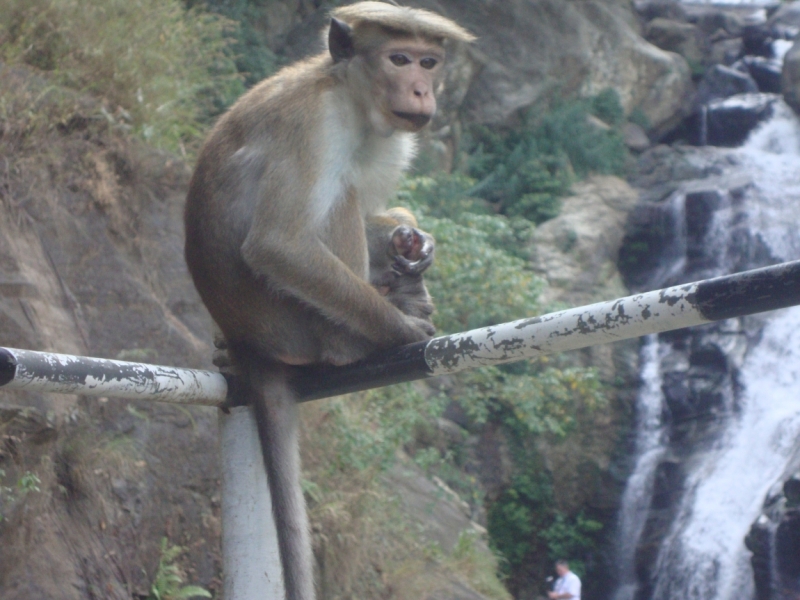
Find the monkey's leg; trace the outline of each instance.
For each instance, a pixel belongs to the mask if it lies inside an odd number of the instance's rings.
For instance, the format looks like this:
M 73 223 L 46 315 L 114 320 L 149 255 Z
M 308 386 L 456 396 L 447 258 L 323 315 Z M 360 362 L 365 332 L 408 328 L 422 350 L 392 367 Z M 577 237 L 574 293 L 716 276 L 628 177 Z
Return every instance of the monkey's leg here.
M 271 493 L 273 517 L 275 521 L 287 600 L 314 600 L 313 556 L 309 526 L 304 497 L 300 485 L 301 471 L 298 434 L 299 418 L 296 400 L 288 385 L 284 366 L 276 363 L 256 364 L 250 363 L 247 368 L 261 444 Z

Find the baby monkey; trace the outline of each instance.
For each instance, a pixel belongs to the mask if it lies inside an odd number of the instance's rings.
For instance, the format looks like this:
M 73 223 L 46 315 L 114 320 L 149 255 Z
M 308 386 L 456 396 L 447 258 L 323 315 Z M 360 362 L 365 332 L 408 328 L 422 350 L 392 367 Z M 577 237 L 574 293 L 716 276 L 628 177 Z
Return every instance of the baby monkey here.
M 416 219 L 407 209 L 397 207 L 391 209 L 380 215 L 367 219 L 366 227 L 370 261 L 370 283 L 390 302 L 405 314 L 428 321 L 435 308 L 423 280 L 422 273 L 432 264 L 435 247 L 434 238 L 429 234 L 418 229 Z

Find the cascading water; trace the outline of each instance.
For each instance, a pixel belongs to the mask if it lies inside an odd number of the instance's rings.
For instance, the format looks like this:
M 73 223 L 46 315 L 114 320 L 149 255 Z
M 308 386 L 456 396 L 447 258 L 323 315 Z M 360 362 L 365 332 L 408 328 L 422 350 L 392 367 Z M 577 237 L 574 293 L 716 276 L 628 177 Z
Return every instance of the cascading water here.
M 617 551 L 617 563 L 620 569 L 618 576 L 619 585 L 613 600 L 633 600 L 637 587 L 636 576 L 633 568 L 636 548 L 646 521 L 651 497 L 656 466 L 665 452 L 663 423 L 661 418 L 662 410 L 661 381 L 659 343 L 656 335 L 647 336 L 641 352 L 641 367 L 642 385 L 637 404 L 637 429 L 636 450 L 638 457 L 634 471 L 627 483 L 622 502 L 625 509 L 620 516 L 619 529 L 619 543 Z
M 660 574 L 652 597 L 662 599 L 736 599 L 753 597 L 753 575 L 744 541 L 752 523 L 760 514 L 765 497 L 782 473 L 800 438 L 800 309 L 796 308 L 771 317 L 763 331 L 760 343 L 750 353 L 741 369 L 743 389 L 740 411 L 731 417 L 719 442 L 696 466 L 687 484 L 687 491 L 672 533 L 664 543 L 657 567 Z
M 760 514 L 766 495 L 784 471 L 800 439 L 800 307 L 766 316 L 759 342 L 750 349 L 739 370 L 741 390 L 736 394 L 735 411 L 726 414 L 724 430 L 712 447 L 699 457 L 686 482 L 684 495 L 670 534 L 663 543 L 656 567 L 658 576 L 653 595 L 656 600 L 688 599 L 711 600 L 729 600 L 754 597 L 753 576 L 744 540 L 753 522 Z M 745 218 L 752 235 L 764 240 L 773 256 L 781 260 L 800 259 L 800 231 L 797 226 L 797 206 L 800 201 L 800 125 L 787 106 L 778 104 L 774 118 L 753 134 L 744 147 L 732 153 L 739 161 L 738 173 L 745 172 L 752 178 L 754 185 L 736 219 Z M 725 222 L 733 215 L 721 210 L 716 220 Z
M 800 313 L 799 307 L 763 316 L 727 322 L 693 334 L 694 338 L 651 338 L 644 344 L 641 357 L 643 386 L 637 404 L 636 464 L 627 484 L 618 521 L 616 559 L 618 584 L 613 600 L 750 600 L 755 597 L 754 574 L 744 540 L 788 466 L 800 451 Z M 689 152 L 691 161 L 708 167 L 709 178 L 683 186 L 669 201 L 686 213 L 684 235 L 694 239 L 677 239 L 650 280 L 651 288 L 800 258 L 800 121 L 777 96 L 772 118 L 751 134 L 744 146 L 736 149 L 704 148 Z M 698 234 L 687 198 L 699 189 L 716 196 L 707 225 Z M 691 404 L 692 398 L 704 398 L 709 405 L 703 419 L 681 421 L 681 402 Z M 704 351 L 718 373 L 728 373 L 727 384 L 716 382 L 714 395 L 704 389 L 710 376 L 702 375 Z M 649 572 L 642 576 L 637 553 L 651 552 Z M 663 527 L 655 550 L 646 538 L 657 527 Z M 656 497 L 666 492 L 680 496 L 670 507 Z M 658 479 L 669 480 L 670 473 L 679 473 L 659 489 Z M 669 378 L 681 376 L 680 386 Z M 674 390 L 683 385 L 683 396 Z

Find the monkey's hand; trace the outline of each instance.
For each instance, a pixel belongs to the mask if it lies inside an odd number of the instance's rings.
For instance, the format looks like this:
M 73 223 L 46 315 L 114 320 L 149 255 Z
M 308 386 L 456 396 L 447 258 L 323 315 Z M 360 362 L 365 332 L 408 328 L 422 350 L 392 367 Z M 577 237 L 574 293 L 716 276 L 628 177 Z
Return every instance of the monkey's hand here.
M 395 276 L 394 280 L 388 288 L 386 298 L 402 312 L 407 315 L 429 321 L 435 308 L 421 276 L 417 275 Z
M 435 239 L 429 234 L 408 225 L 399 225 L 392 233 L 391 240 L 395 253 L 392 269 L 397 275 L 420 275 L 432 264 L 435 250 Z
M 426 341 L 435 335 L 435 327 L 429 318 L 423 318 L 407 315 L 406 319 L 412 323 L 416 329 L 420 330 L 425 335 L 412 341 Z
M 212 357 L 212 363 L 219 368 L 220 373 L 224 375 L 237 375 L 238 371 L 234 363 L 228 350 L 227 342 L 221 332 L 215 329 L 214 334 L 214 342 L 215 350 Z

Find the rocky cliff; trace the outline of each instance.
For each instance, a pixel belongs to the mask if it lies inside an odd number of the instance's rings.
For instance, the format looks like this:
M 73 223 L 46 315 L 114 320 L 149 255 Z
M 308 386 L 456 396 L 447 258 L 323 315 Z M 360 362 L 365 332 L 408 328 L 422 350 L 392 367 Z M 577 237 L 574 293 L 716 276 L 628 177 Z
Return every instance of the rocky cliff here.
M 209 367 L 210 323 L 183 265 L 181 212 L 190 169 L 185 163 L 125 136 L 94 101 L 53 86 L 30 71 L 0 66 L 0 327 L 2 345 L 185 366 Z M 220 529 L 215 417 L 214 410 L 176 408 L 137 402 L 4 392 L 0 394 L 0 515 L 0 597 L 10 599 L 146 598 L 158 564 L 162 537 L 187 549 L 176 563 L 187 580 L 218 590 Z M 480 36 L 474 47 L 454 53 L 448 69 L 449 90 L 431 134 L 431 143 L 441 145 L 444 166 L 452 163 L 463 123 L 513 123 L 522 109 L 542 107 L 555 98 L 594 93 L 610 85 L 618 90 L 626 112 L 640 112 L 655 132 L 669 129 L 679 121 L 692 87 L 688 63 L 679 54 L 657 48 L 640 37 L 640 23 L 627 2 L 538 0 L 490 1 L 434 0 L 410 3 L 431 8 L 458 20 Z M 574 303 L 625 293 L 614 266 L 623 223 L 635 194 L 619 179 L 597 179 L 575 189 L 560 218 L 538 229 L 535 265 L 551 283 L 548 300 Z M 316 48 L 323 12 L 308 1 L 271 2 L 262 29 L 275 51 L 294 58 Z M 600 348 L 580 360 L 600 366 L 610 381 L 619 373 L 631 378 L 630 359 Z M 581 452 L 596 449 L 597 468 L 607 477 L 615 423 L 607 421 Z M 615 483 L 575 491 L 576 502 L 590 497 L 613 513 Z M 555 468 L 567 473 L 575 456 L 556 447 L 547 453 Z M 459 583 L 445 597 L 475 597 Z M 578 483 L 576 474 L 559 483 L 567 488 Z

